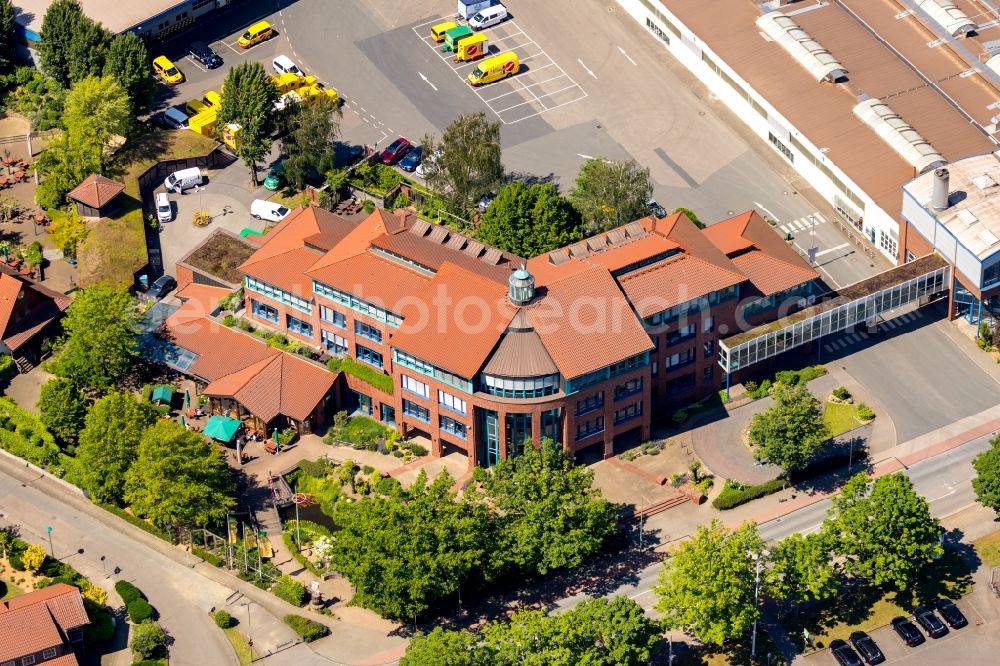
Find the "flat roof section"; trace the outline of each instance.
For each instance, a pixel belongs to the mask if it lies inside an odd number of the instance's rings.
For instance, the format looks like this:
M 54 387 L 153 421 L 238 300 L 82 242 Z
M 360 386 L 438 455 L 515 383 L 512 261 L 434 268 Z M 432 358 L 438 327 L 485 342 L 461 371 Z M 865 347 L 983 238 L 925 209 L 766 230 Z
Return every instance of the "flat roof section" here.
M 118 0 L 80 0 L 85 15 L 101 24 L 111 32 L 117 34 L 125 31 L 172 8 L 188 4 L 177 0 L 133 0 L 129 3 Z M 16 22 L 36 33 L 40 33 L 43 17 L 53 0 L 14 0 L 17 13 Z

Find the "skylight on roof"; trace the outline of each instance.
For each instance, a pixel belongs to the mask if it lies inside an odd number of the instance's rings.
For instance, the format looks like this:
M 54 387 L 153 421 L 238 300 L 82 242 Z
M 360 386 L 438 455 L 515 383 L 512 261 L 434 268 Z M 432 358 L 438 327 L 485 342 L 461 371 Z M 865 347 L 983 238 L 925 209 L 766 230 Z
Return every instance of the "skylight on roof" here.
M 922 172 L 935 164 L 945 162 L 944 157 L 909 124 L 886 104 L 876 97 L 859 102 L 852 111 L 871 128 L 902 157 L 912 166 Z
M 986 189 L 997 185 L 996 181 L 988 174 L 982 174 L 982 175 L 972 178 L 972 182 L 981 190 L 985 190 Z
M 802 29 L 793 19 L 779 11 L 772 11 L 757 19 L 756 24 L 764 33 L 783 48 L 818 81 L 826 80 L 832 82 L 844 76 L 847 71 L 840 61 Z
M 987 229 L 982 229 L 978 235 L 979 239 L 986 243 L 990 247 L 999 242 L 1000 240 L 993 232 Z
M 965 225 L 970 226 L 978 221 L 978 219 L 972 211 L 966 209 L 962 209 L 958 211 L 957 216 Z

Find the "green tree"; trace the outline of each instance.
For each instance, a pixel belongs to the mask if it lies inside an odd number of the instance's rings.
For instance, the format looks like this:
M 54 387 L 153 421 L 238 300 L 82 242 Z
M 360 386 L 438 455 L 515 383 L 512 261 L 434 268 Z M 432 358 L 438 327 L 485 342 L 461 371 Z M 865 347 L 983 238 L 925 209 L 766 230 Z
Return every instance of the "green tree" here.
M 67 309 L 67 314 L 63 321 L 64 336 L 59 340 L 59 352 L 50 365 L 50 372 L 71 381 L 82 389 L 98 393 L 105 392 L 130 371 L 137 356 L 137 333 L 134 302 L 129 293 L 106 284 L 101 284 L 79 291 Z
M 16 10 L 11 0 L 0 0 L 0 75 L 6 74 L 12 71 L 14 67 L 15 46 L 16 46 L 15 26 Z
M 864 472 L 851 478 L 832 500 L 831 517 L 825 527 L 836 540 L 836 551 L 846 559 L 843 566 L 846 573 L 868 579 L 875 585 L 890 584 L 901 590 L 909 587 L 925 564 L 944 553 L 939 540 L 941 529 L 939 521 L 931 515 L 927 500 L 916 493 L 909 478 L 901 473 L 895 473 L 872 480 Z
M 166 648 L 166 636 L 162 628 L 155 621 L 149 620 L 133 626 L 131 630 L 131 637 L 129 645 L 136 657 L 141 660 L 151 659 L 162 654 Z
M 538 448 L 528 445 L 522 453 L 511 456 L 494 466 L 483 484 L 488 503 L 498 512 L 496 535 L 497 542 L 489 564 L 499 569 L 512 569 L 531 575 L 577 566 L 599 551 L 605 541 L 616 530 L 617 510 L 593 486 L 593 474 L 588 468 L 576 465 L 560 446 L 549 438 L 544 438 Z
M 44 563 L 47 556 L 44 548 L 37 544 L 29 544 L 21 556 L 22 561 L 26 570 L 33 573 L 38 571 Z
M 289 155 L 284 161 L 285 178 L 294 189 L 303 189 L 308 180 L 333 169 L 334 161 L 334 144 L 340 133 L 338 119 L 342 116 L 338 103 L 324 95 L 312 104 L 293 104 L 284 111 L 287 127 L 284 142 L 284 151 Z
M 67 132 L 73 135 L 85 135 L 94 139 L 103 149 L 110 137 L 117 135 L 126 135 L 132 122 L 130 102 L 125 88 L 116 80 L 109 76 L 100 77 L 90 76 L 76 82 L 66 97 L 64 112 L 64 121 Z
M 424 163 L 427 182 L 433 187 L 444 193 L 458 206 L 468 209 L 481 195 L 499 187 L 503 174 L 500 139 L 501 122 L 489 123 L 484 112 L 461 115 L 447 127 L 439 143 L 432 136 L 425 136 L 423 140 L 424 156 L 433 157 Z
M 775 403 L 771 408 L 753 416 L 748 434 L 751 441 L 758 446 L 759 457 L 789 470 L 802 469 L 830 437 L 830 431 L 823 419 L 821 406 L 804 385 L 794 385 L 788 386 L 777 383 L 772 393 Z
M 235 486 L 229 469 L 215 445 L 198 433 L 188 430 L 173 420 L 161 420 L 146 430 L 139 443 L 136 459 L 125 475 L 125 499 L 136 513 L 161 526 L 173 525 L 204 526 L 224 519 L 228 510 L 235 505 Z
M 88 78 L 100 76 L 103 70 L 108 47 L 113 36 L 100 24 L 84 16 L 77 23 L 75 30 L 70 42 L 70 47 L 67 59 L 69 81 L 75 84 Z
M 60 250 L 67 256 L 76 257 L 78 245 L 85 240 L 89 232 L 87 224 L 74 208 L 53 221 L 50 226 L 50 230 L 53 241 Z
M 977 475 L 971 480 L 978 502 L 1000 514 L 1000 435 L 990 441 L 991 448 L 979 454 L 973 459 L 972 463 Z
M 822 531 L 808 534 L 794 533 L 776 544 L 771 557 L 773 565 L 768 577 L 768 588 L 772 596 L 796 602 L 830 599 L 839 590 L 840 578 L 832 562 L 834 555 L 834 544 L 828 532 Z
M 583 238 L 583 230 L 579 214 L 566 198 L 560 196 L 552 184 L 539 184 L 527 185 L 519 180 L 502 187 L 492 204 L 483 215 L 476 234 L 478 240 L 525 258 L 529 258 L 570 244 Z
M 411 640 L 403 657 L 400 662 L 400 666 L 487 666 L 493 662 L 488 660 L 488 655 L 477 645 L 478 639 L 468 631 L 447 631 L 437 626 L 429 634 L 417 635 Z
M 71 57 L 71 46 L 79 24 L 85 19 L 79 0 L 54 0 L 49 6 L 43 18 L 40 33 L 41 40 L 38 45 L 38 49 L 42 70 L 65 87 L 70 84 L 69 65 Z
M 87 415 L 76 452 L 80 482 L 94 500 L 98 502 L 121 504 L 124 497 L 126 473 L 136 458 L 137 449 L 143 432 L 156 421 L 156 414 L 148 404 L 142 403 L 129 393 L 113 392 L 97 400 Z
M 681 546 L 678 552 L 665 561 L 654 590 L 658 600 L 656 608 L 663 616 L 663 625 L 669 629 L 688 628 L 701 642 L 717 645 L 745 635 L 760 614 L 755 597 L 755 563 L 750 553 L 761 553 L 765 546 L 754 524 L 748 523 L 731 532 L 719 521 L 713 519 L 709 526 L 699 526 L 693 538 Z
M 569 198 L 580 212 L 589 231 L 601 231 L 620 226 L 648 215 L 647 202 L 652 193 L 649 169 L 641 166 L 633 160 L 615 161 L 594 158 L 587 160 L 581 168 Z
M 84 426 L 88 408 L 88 402 L 85 395 L 71 382 L 62 378 L 54 378 L 45 383 L 41 388 L 40 395 L 37 405 L 42 423 L 60 440 L 64 442 L 75 442 Z
M 220 134 L 226 124 L 240 125 L 236 152 L 249 168 L 253 183 L 257 186 L 257 164 L 270 152 L 276 120 L 274 105 L 280 93 L 259 61 L 253 61 L 239 64 L 229 70 L 224 83 L 225 92 L 218 115 L 218 126 Z
M 133 32 L 128 32 L 115 37 L 111 42 L 106 55 L 103 74 L 117 81 L 126 92 L 130 100 L 133 115 L 144 111 L 148 108 L 153 92 L 150 65 L 150 57 L 144 41 Z
M 429 484 L 423 470 L 411 488 L 404 493 L 337 503 L 332 520 L 343 528 L 337 533 L 331 558 L 332 567 L 350 580 L 355 589 L 354 603 L 371 609 L 386 617 L 399 620 L 411 620 L 433 603 L 456 593 L 463 580 L 478 566 L 485 555 L 486 544 L 484 534 L 488 524 L 485 507 L 463 501 L 458 503 L 450 489 L 455 481 L 445 471 Z

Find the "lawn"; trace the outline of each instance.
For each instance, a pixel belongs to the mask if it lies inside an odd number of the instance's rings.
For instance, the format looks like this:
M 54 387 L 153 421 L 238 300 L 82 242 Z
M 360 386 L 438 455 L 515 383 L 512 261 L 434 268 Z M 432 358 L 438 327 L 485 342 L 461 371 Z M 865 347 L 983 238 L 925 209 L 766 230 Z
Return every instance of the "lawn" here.
M 824 412 L 823 419 L 830 429 L 832 437 L 842 434 L 860 426 L 863 424 L 857 416 L 857 406 L 853 404 L 828 402 Z
M 241 666 L 248 666 L 259 657 L 254 650 L 248 643 L 247 639 L 237 627 L 231 627 L 224 630 L 226 636 L 232 646 Z
M 995 531 L 972 542 L 976 552 L 985 565 L 991 567 L 995 567 L 1000 566 L 1000 531 Z
M 132 286 L 135 273 L 147 263 L 147 256 L 141 204 L 139 197 L 137 176 L 162 159 L 190 157 L 207 154 L 216 145 L 213 140 L 188 130 L 152 132 L 137 138 L 118 150 L 107 175 L 125 184 L 118 215 L 112 219 L 102 219 L 91 224 L 89 236 L 78 248 L 80 285 L 85 286 L 107 280 L 124 287 Z
M 20 595 L 24 593 L 18 586 L 9 581 L 0 579 L 0 601 L 4 601 Z

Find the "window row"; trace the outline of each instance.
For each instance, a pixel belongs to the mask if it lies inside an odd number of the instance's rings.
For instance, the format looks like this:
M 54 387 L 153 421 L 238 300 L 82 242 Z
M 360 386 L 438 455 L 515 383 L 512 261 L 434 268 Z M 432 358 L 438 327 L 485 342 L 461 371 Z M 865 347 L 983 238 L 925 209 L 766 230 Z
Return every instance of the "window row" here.
M 461 390 L 471 394 L 473 390 L 471 381 L 437 367 L 418 358 L 397 349 L 393 349 L 393 359 L 395 363 L 425 375 L 443 382 Z
M 250 290 L 269 297 L 307 313 L 312 313 L 312 306 L 308 300 L 278 288 L 249 276 L 245 277 L 245 287 Z
M 406 375 L 401 375 L 401 380 L 402 388 L 405 390 L 425 398 L 429 398 L 429 388 L 427 384 Z
M 576 415 L 582 415 L 603 408 L 604 404 L 604 396 L 603 392 L 599 392 L 577 401 L 576 410 Z
M 560 386 L 560 376 L 556 374 L 535 377 L 517 378 L 498 377 L 492 375 L 482 374 L 483 389 L 489 394 L 501 397 L 521 399 L 541 397 L 551 395 L 557 392 Z
M 428 409 L 423 406 L 406 399 L 402 399 L 402 410 L 404 414 L 426 423 L 430 423 L 430 413 Z
M 581 440 L 592 436 L 604 431 L 604 416 L 598 416 L 593 419 L 576 423 L 577 425 L 576 440 Z
M 642 391 L 643 385 L 643 380 L 641 376 L 630 380 L 622 384 L 617 385 L 614 390 L 614 399 L 616 402 L 633 395 Z
M 614 421 L 616 425 L 642 416 L 642 402 L 640 401 L 614 411 Z
M 348 293 L 339 290 L 314 280 L 313 285 L 313 291 L 317 294 L 340 303 L 377 321 L 385 322 L 397 329 L 402 323 L 402 317 L 385 309 L 358 298 Z

